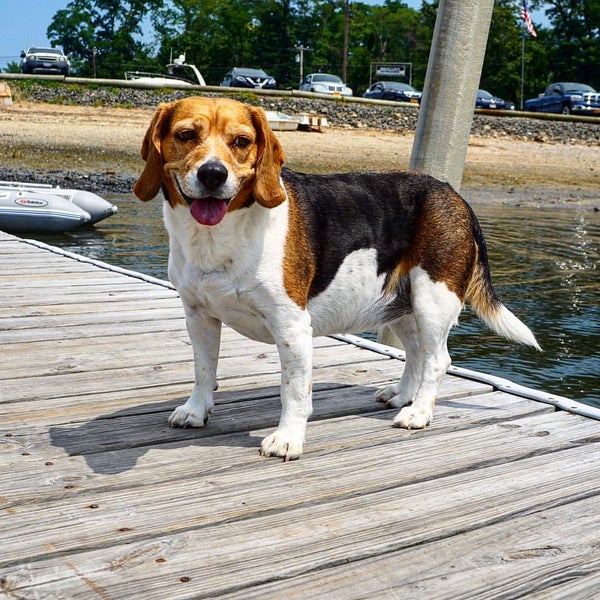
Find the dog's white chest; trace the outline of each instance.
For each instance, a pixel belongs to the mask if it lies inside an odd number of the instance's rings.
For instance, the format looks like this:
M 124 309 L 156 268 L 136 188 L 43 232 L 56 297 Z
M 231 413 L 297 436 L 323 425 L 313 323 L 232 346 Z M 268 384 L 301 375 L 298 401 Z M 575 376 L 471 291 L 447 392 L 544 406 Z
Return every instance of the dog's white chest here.
M 165 220 L 170 236 L 169 276 L 181 295 L 184 304 L 201 306 L 208 314 L 233 328 L 243 335 L 259 341 L 273 342 L 271 317 L 280 304 L 289 304 L 288 310 L 297 310 L 283 289 L 282 266 L 282 253 L 287 223 L 287 212 L 276 207 L 272 210 L 242 211 L 226 216 L 228 228 L 199 231 L 196 227 L 186 227 L 188 216 L 178 209 L 165 212 Z
M 209 314 L 231 327 L 246 337 L 267 343 L 273 343 L 272 326 L 269 322 L 269 316 L 272 309 L 268 290 L 261 287 L 259 282 L 233 281 L 225 274 L 216 273 L 195 278 L 196 284 L 188 288 L 195 299 Z

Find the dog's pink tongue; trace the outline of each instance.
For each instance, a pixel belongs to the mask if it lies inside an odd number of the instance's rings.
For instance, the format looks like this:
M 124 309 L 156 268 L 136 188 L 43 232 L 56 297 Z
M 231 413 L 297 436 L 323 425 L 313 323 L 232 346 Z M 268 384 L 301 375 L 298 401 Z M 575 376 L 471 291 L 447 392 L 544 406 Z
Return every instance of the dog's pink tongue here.
M 198 199 L 193 201 L 190 208 L 191 213 L 195 220 L 204 225 L 216 225 L 223 219 L 227 211 L 227 205 L 224 200 L 209 198 L 204 199 Z

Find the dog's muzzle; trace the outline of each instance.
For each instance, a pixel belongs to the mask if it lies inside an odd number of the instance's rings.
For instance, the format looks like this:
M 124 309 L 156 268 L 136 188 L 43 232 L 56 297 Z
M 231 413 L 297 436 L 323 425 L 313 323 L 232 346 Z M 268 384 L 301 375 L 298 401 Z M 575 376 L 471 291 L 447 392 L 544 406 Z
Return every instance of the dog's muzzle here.
M 174 178 L 179 193 L 188 206 L 193 217 L 199 224 L 212 226 L 218 224 L 225 216 L 230 198 L 219 198 L 209 195 L 198 198 L 192 197 L 185 193 L 176 174 Z M 202 187 L 208 192 L 216 192 L 227 180 L 228 174 L 227 170 L 222 164 L 215 162 L 204 163 L 198 170 L 197 177 Z

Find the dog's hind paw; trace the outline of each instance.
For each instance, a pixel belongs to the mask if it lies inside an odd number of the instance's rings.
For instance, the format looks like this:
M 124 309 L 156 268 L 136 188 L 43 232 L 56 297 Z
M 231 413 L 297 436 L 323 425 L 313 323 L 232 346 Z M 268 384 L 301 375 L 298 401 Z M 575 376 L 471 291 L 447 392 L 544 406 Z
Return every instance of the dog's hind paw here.
M 405 399 L 399 395 L 400 389 L 400 384 L 392 384 L 381 389 L 377 392 L 375 397 L 376 401 L 385 404 L 387 408 L 401 408 L 408 405 L 412 402 L 412 399 Z
M 298 459 L 302 455 L 303 449 L 303 439 L 296 439 L 291 435 L 277 430 L 262 440 L 260 451 L 261 455 L 267 457 L 282 457 L 285 462 Z
M 207 422 L 212 410 L 195 412 L 186 404 L 179 406 L 171 413 L 168 423 L 170 427 L 181 427 L 185 428 L 190 427 L 203 427 Z

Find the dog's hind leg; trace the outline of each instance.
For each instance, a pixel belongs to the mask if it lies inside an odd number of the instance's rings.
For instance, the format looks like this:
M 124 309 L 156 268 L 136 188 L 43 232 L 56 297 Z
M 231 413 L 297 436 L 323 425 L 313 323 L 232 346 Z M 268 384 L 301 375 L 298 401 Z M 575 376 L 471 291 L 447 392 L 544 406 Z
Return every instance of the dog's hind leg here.
M 216 373 L 220 343 L 221 329 L 221 322 L 206 315 L 194 308 L 184 305 L 186 316 L 186 324 L 193 347 L 195 384 L 191 395 L 185 404 L 177 407 L 170 416 L 168 424 L 172 427 L 203 427 L 206 423 L 214 407 L 213 393 L 216 388 Z
M 416 329 L 418 333 L 421 364 L 421 376 L 417 391 L 411 404 L 403 407 L 394 420 L 394 426 L 410 429 L 424 428 L 431 420 L 439 385 L 451 362 L 447 347 L 447 340 L 451 327 L 457 323 L 462 307 L 462 303 L 456 294 L 450 290 L 444 282 L 433 282 L 427 272 L 420 267 L 416 267 L 411 272 L 411 299 Z
M 412 403 L 418 390 L 421 379 L 422 360 L 419 336 L 416 320 L 413 314 L 411 313 L 388 325 L 393 332 L 400 338 L 406 353 L 404 372 L 398 383 L 389 385 L 379 390 L 376 395 L 376 401 L 384 403 L 388 407 L 402 408 Z

